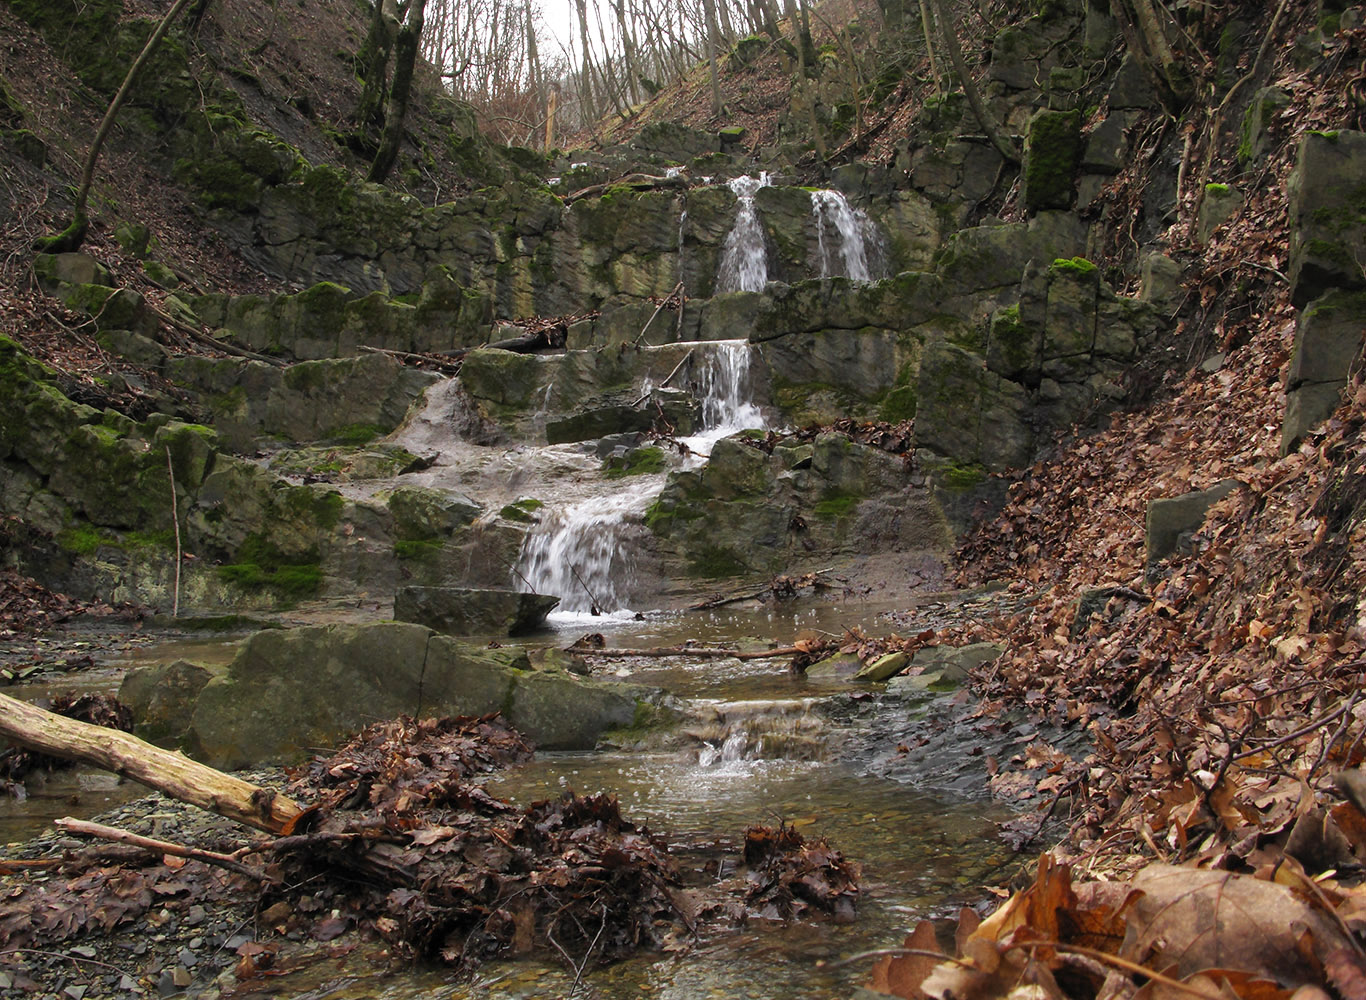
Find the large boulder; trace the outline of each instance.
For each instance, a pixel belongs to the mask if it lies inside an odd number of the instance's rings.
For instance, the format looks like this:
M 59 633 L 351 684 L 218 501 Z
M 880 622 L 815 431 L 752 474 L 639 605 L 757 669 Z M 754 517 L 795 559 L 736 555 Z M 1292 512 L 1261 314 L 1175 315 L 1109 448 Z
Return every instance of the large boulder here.
M 126 674 L 119 688 L 118 698 L 133 714 L 135 735 L 146 741 L 163 746 L 178 746 L 184 739 L 198 695 L 213 677 L 212 672 L 205 667 L 182 660 L 169 664 L 151 664 L 135 668 Z
M 1184 538 L 1201 526 L 1208 511 L 1212 506 L 1242 484 L 1237 479 L 1226 479 L 1208 489 L 1169 498 L 1154 499 L 1149 502 L 1146 520 L 1146 559 L 1150 567 L 1163 558 L 1178 550 Z
M 1282 453 L 1294 447 L 1308 430 L 1328 417 L 1339 406 L 1341 389 L 1346 385 L 1353 364 L 1361 354 L 1366 320 L 1366 291 L 1333 290 L 1308 305 L 1301 314 L 1297 326 L 1287 388 L 1287 405 L 1282 431 Z
M 214 425 L 227 448 L 241 452 L 253 450 L 262 438 L 283 438 L 296 443 L 340 439 L 355 444 L 396 428 L 415 399 L 440 376 L 402 365 L 384 354 L 368 354 L 350 358 L 304 362 L 283 369 L 255 361 L 193 357 L 176 358 L 169 366 L 171 377 L 200 391 L 214 416 Z
M 1292 302 L 1301 308 L 1332 288 L 1366 288 L 1366 277 L 1361 262 L 1366 259 L 1366 133 L 1345 130 L 1334 132 L 1306 132 L 1301 140 L 1296 165 L 1289 181 L 1289 207 L 1291 230 L 1289 274 Z
M 362 625 L 330 625 L 261 632 L 246 640 L 225 673 L 209 681 L 199 694 L 184 742 L 191 754 L 218 768 L 231 769 L 266 762 L 290 762 L 335 745 L 374 721 L 405 715 L 481 715 L 501 710 L 532 741 L 548 749 L 590 750 L 605 731 L 631 726 L 646 701 L 658 692 L 630 685 L 596 682 L 561 671 L 533 671 L 525 651 L 515 648 L 488 649 L 464 644 L 419 625 L 397 622 Z
M 394 617 L 399 621 L 419 623 L 442 633 L 454 635 L 520 635 L 543 626 L 546 615 L 560 602 L 558 597 L 507 590 L 486 590 L 445 587 L 406 586 L 398 589 L 394 602 Z

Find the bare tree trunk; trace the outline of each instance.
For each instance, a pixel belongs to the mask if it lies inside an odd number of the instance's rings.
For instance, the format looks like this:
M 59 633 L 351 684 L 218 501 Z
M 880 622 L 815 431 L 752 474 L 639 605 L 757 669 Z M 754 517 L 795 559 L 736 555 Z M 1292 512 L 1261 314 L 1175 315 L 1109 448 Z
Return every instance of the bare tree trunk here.
M 717 43 L 716 0 L 703 0 L 706 22 L 710 82 L 712 95 L 712 116 L 720 116 L 722 109 L 722 102 L 717 65 Z
M 639 81 L 640 73 L 634 37 L 626 15 L 625 0 L 616 0 L 610 4 L 615 15 L 625 64 L 626 80 L 625 90 L 628 103 L 634 106 L 639 100 Z
M 935 16 L 938 20 L 942 39 L 949 53 L 952 65 L 975 117 L 992 143 L 1006 160 L 1018 164 L 1020 157 L 1014 146 L 1005 138 L 985 107 L 975 82 L 966 65 L 954 22 L 950 19 L 944 0 L 933 0 Z
M 921 14 L 921 20 L 927 54 L 937 96 L 942 96 L 943 90 L 943 78 L 939 68 L 935 52 L 935 46 L 933 41 L 934 27 L 933 17 L 927 4 L 927 0 L 919 0 L 919 6 Z
M 545 148 L 547 152 L 555 147 L 556 121 L 556 115 L 558 108 L 560 89 L 558 81 L 551 84 L 547 99 L 545 131 Z
M 395 42 L 395 67 L 392 85 L 390 89 L 389 106 L 379 148 L 367 174 L 367 180 L 378 183 L 384 183 L 396 162 L 403 135 L 407 111 L 410 100 L 415 64 L 423 28 L 426 0 L 413 0 L 406 21 Z
M 371 21 L 366 39 L 357 55 L 357 70 L 364 84 L 357 112 L 358 127 L 363 133 L 377 131 L 383 127 L 388 63 L 399 26 L 396 0 L 374 0 Z
M 815 100 L 807 73 L 806 46 L 799 36 L 796 44 L 797 86 L 806 109 L 808 121 L 816 151 L 823 163 L 827 157 L 827 148 L 816 111 Z M 786 13 L 793 26 L 794 31 L 801 35 L 800 23 L 793 0 L 785 0 Z
M 55 756 L 86 762 L 129 778 L 178 799 L 252 827 L 280 835 L 303 810 L 287 797 L 195 762 L 181 754 L 155 747 L 129 734 L 59 716 L 0 693 L 0 736 L 17 744 Z
M 52 252 L 75 251 L 83 244 L 88 228 L 87 205 L 98 157 L 121 108 L 131 90 L 133 82 L 159 44 L 174 20 L 190 0 L 176 0 L 149 37 L 141 52 L 130 67 L 119 89 L 112 100 L 101 122 L 86 158 L 73 210 L 72 221 L 61 234 L 40 241 L 40 249 Z
M 586 8 L 586 0 L 574 0 L 579 24 L 582 52 L 582 62 L 579 85 L 580 103 L 585 121 L 594 120 L 598 117 L 592 90 L 592 65 L 589 44 L 589 32 Z
M 1130 7 L 1138 28 L 1140 44 L 1135 54 L 1163 93 L 1165 102 L 1173 110 L 1179 110 L 1189 103 L 1195 94 L 1187 67 L 1178 57 L 1171 44 L 1152 0 L 1126 0 L 1113 6 L 1120 8 L 1121 17 L 1128 13 L 1123 8 Z

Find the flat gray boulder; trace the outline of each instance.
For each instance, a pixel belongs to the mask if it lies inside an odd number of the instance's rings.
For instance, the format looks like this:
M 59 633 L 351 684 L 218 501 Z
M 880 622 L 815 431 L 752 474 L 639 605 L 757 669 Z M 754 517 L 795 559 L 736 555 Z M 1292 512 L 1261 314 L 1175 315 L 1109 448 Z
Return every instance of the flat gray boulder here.
M 447 587 L 407 586 L 398 589 L 395 595 L 394 616 L 397 621 L 416 623 L 448 635 L 516 635 L 533 631 L 543 626 L 546 616 L 559 602 L 559 597 L 497 589 L 484 590 Z
M 525 650 L 515 647 L 489 649 L 461 642 L 416 624 L 390 622 L 361 625 L 329 625 L 265 631 L 248 638 L 225 673 L 208 681 L 198 695 L 183 743 L 191 755 L 223 770 L 265 763 L 289 763 L 334 747 L 369 724 L 403 715 L 422 717 L 503 713 L 510 723 L 542 749 L 590 750 L 607 731 L 634 726 L 643 708 L 661 693 L 636 685 L 594 681 L 557 669 L 534 670 Z

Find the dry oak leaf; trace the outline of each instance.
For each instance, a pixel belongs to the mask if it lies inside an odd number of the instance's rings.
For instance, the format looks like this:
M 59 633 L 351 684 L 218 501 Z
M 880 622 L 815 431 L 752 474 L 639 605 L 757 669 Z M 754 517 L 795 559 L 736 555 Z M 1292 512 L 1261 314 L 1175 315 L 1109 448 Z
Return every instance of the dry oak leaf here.
M 919 987 L 939 963 L 947 960 L 949 956 L 934 957 L 931 953 L 940 953 L 933 922 L 921 919 L 912 933 L 906 937 L 902 947 L 912 953 L 882 957 L 874 966 L 867 985 L 871 990 L 908 1000 L 925 1000 L 925 995 Z
M 1239 970 L 1260 975 L 1290 987 L 1319 982 L 1319 968 L 1301 950 L 1301 941 L 1308 933 L 1313 955 L 1325 956 L 1350 945 L 1332 918 L 1286 886 L 1224 871 L 1202 870 L 1154 864 L 1137 873 L 1131 887 L 1144 893 L 1128 908 L 1128 930 L 1120 956 L 1154 969 L 1173 967 L 1179 979 L 1210 969 Z

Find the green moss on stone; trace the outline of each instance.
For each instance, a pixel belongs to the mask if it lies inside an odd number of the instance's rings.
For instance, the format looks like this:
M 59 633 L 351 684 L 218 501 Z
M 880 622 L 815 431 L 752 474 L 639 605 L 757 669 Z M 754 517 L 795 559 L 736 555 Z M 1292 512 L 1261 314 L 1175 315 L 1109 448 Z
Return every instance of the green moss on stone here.
M 70 526 L 58 534 L 56 540 L 59 547 L 64 551 L 77 556 L 91 556 L 101 547 L 117 544 L 113 533 L 86 523 Z
M 373 424 L 352 424 L 339 429 L 332 434 L 333 439 L 344 445 L 359 446 L 369 443 L 387 432 L 386 428 Z
M 1053 271 L 1083 275 L 1095 273 L 1098 269 L 1097 265 L 1083 257 L 1078 256 L 1068 259 L 1058 258 L 1053 261 L 1051 267 Z
M 813 508 L 813 512 L 819 517 L 826 519 L 835 519 L 847 515 L 857 506 L 861 498 L 850 495 L 841 494 L 828 497 L 816 503 Z
M 666 467 L 665 455 L 661 447 L 654 446 L 630 450 L 625 456 L 613 456 L 606 459 L 603 464 L 603 475 L 609 479 L 617 479 L 630 476 L 663 472 Z
M 315 594 L 322 584 L 322 574 L 317 550 L 313 549 L 302 556 L 287 557 L 264 533 L 255 533 L 246 539 L 235 555 L 235 562 L 218 567 L 218 575 L 222 580 L 249 590 L 269 590 L 286 599 L 296 599 Z
M 966 464 L 950 463 L 937 470 L 940 483 L 947 488 L 955 490 L 971 490 L 985 482 L 987 475 L 985 468 L 978 464 Z
M 421 560 L 433 558 L 439 554 L 443 547 L 443 542 L 435 539 L 427 539 L 423 540 L 399 540 L 394 543 L 394 555 L 401 560 Z
M 918 409 L 918 393 L 916 387 L 909 385 L 902 385 L 889 390 L 879 404 L 878 413 L 880 419 L 887 422 L 896 423 L 913 419 Z
M 1036 113 L 1029 123 L 1024 162 L 1023 194 L 1026 206 L 1032 211 L 1051 208 L 1066 208 L 1071 203 L 1074 176 L 1080 161 L 1082 148 L 1080 111 L 1061 112 L 1044 110 Z

